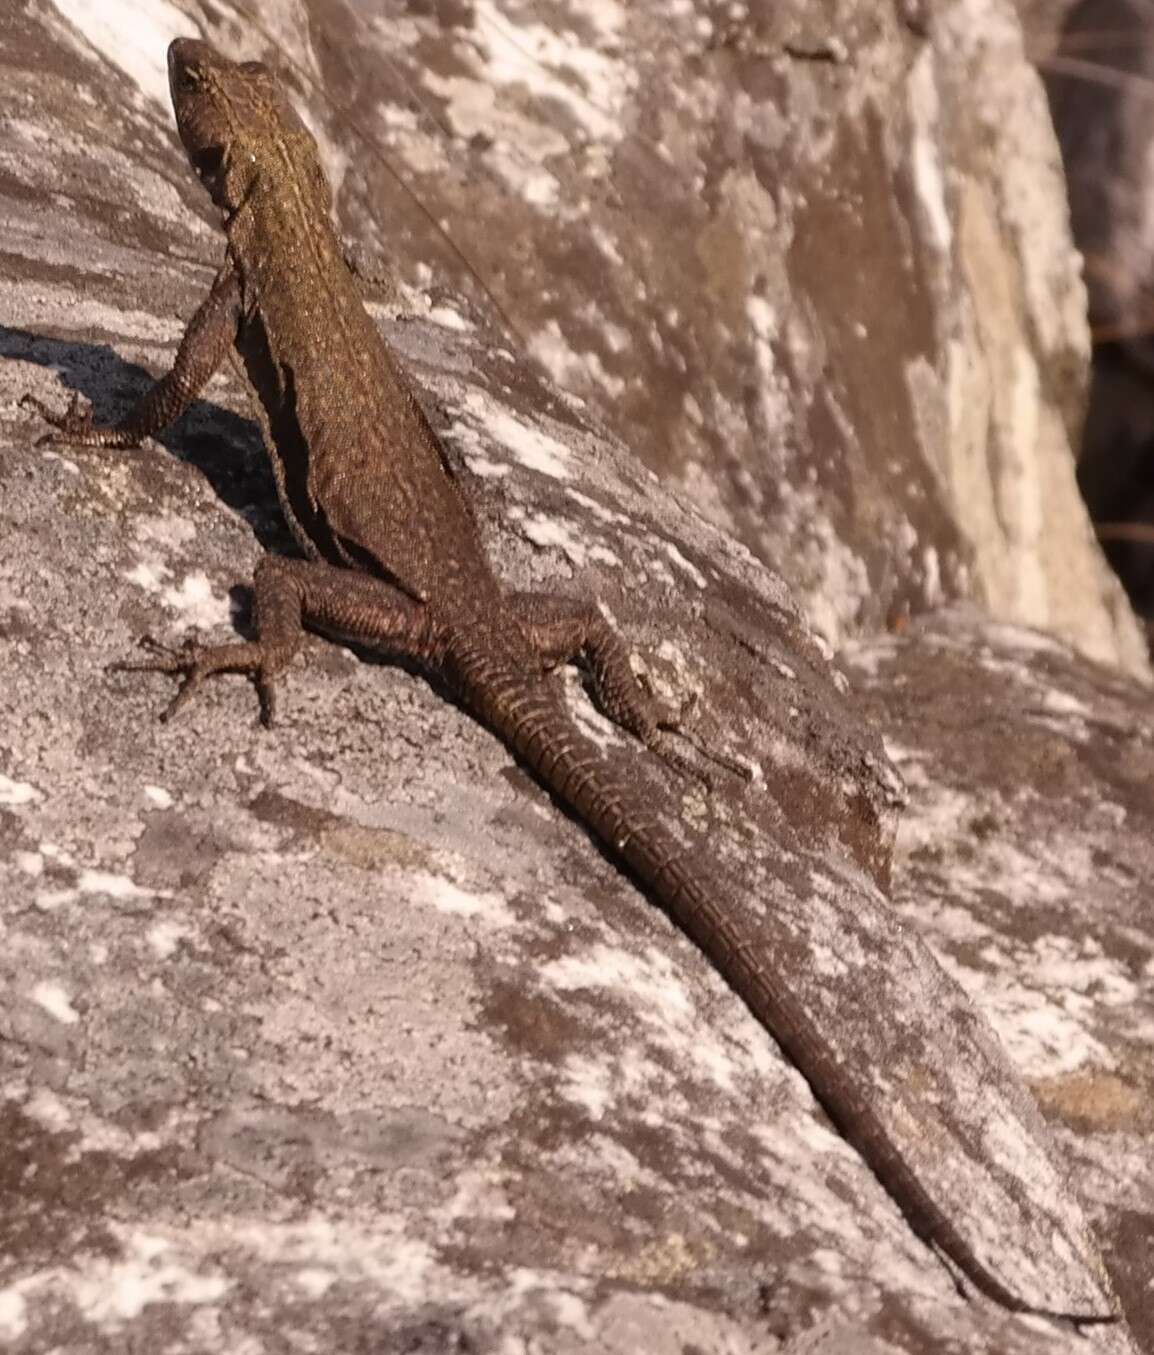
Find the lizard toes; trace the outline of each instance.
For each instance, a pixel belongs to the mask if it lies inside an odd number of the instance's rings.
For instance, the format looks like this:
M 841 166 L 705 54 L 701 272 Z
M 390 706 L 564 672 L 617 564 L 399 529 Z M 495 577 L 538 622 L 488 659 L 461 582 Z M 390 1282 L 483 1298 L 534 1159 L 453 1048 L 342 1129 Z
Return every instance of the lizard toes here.
M 180 648 L 165 644 L 146 634 L 138 639 L 138 647 L 150 654 L 149 658 L 116 660 L 108 665 L 106 671 L 129 672 L 155 672 L 176 673 L 188 671 L 195 663 L 193 642 L 187 642 Z
M 52 427 L 36 440 L 36 447 L 72 442 L 84 442 L 91 439 L 93 433 L 92 410 L 82 406 L 78 392 L 73 394 L 66 409 L 62 412 L 55 411 L 31 393 L 26 393 L 21 399 L 20 404 L 37 412 Z
M 174 719 L 194 694 L 201 684 L 203 678 L 197 679 L 196 675 L 192 672 L 181 684 L 176 694 L 161 714 L 160 719 L 162 723 L 169 723 Z
M 263 727 L 270 730 L 277 722 L 277 696 L 275 682 L 261 671 L 257 676 L 256 682 L 260 707 L 260 720 Z

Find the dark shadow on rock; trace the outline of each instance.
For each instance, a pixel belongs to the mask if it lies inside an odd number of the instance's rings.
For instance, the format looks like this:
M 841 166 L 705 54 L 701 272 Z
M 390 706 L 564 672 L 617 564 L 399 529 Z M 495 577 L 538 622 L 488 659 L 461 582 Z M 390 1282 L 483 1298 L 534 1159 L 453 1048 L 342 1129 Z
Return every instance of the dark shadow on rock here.
M 244 517 L 265 549 L 294 554 L 292 539 L 284 523 L 258 425 L 210 401 L 196 400 L 178 420 L 154 438 L 174 456 L 201 470 L 219 499 Z M 131 408 L 156 378 L 142 366 L 127 362 L 108 344 L 55 339 L 0 325 L 0 357 L 34 363 L 56 371 L 60 378 L 59 394 L 36 392 L 51 406 L 63 410 L 74 392 L 91 405 L 96 424 L 113 423 Z M 27 412 L 31 440 L 37 439 L 46 428 L 31 411 Z
M 1083 254 L 1094 345 L 1088 409 L 1079 456 L 1078 482 L 1107 557 L 1140 615 L 1154 619 L 1154 322 L 1151 300 L 1154 269 L 1151 198 L 1154 123 L 1149 116 L 1149 90 L 1154 71 L 1154 14 L 1147 0 L 1080 0 L 1068 10 L 1057 49 L 1044 63 L 1047 90 L 1063 157 L 1075 241 Z

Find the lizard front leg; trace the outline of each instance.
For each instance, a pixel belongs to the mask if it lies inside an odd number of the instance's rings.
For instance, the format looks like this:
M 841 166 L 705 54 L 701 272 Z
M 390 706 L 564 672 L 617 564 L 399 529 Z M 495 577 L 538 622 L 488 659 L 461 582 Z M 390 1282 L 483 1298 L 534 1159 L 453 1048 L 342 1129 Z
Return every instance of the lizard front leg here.
M 241 313 L 239 281 L 234 270 L 227 266 L 218 276 L 210 292 L 187 325 L 171 370 L 156 382 L 124 417 L 111 426 L 94 426 L 90 409 L 83 409 L 75 393 L 65 412 L 54 412 L 36 397 L 25 393 L 20 403 L 36 410 L 54 428 L 37 442 L 121 448 L 133 448 L 177 419 L 193 401 L 221 363 L 236 337 Z
M 253 580 L 255 641 L 209 646 L 192 645 L 142 660 L 113 664 L 118 671 L 155 671 L 183 674 L 185 679 L 161 718 L 170 720 L 210 677 L 228 671 L 252 676 L 259 694 L 263 724 L 270 725 L 275 721 L 278 681 L 303 645 L 306 624 L 353 639 L 368 642 L 425 662 L 436 659 L 439 635 L 425 607 L 382 580 L 328 564 L 267 555 L 258 564 Z

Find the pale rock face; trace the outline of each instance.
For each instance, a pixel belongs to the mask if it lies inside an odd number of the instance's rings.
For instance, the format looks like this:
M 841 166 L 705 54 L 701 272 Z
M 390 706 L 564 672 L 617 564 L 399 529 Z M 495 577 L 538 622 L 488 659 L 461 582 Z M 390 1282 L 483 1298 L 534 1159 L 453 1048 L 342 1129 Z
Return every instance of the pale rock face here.
M 586 398 L 645 462 L 790 581 L 817 630 L 832 644 L 951 599 L 973 599 L 996 618 L 1050 629 L 1096 659 L 1146 678 L 1146 645 L 1095 542 L 1074 478 L 1089 349 L 1080 259 L 1071 242 L 1059 157 L 1043 91 L 1009 0 L 950 0 L 922 24 L 908 7 L 842 1 L 816 17 L 812 4 L 598 5 L 551 29 L 549 5 L 521 5 L 515 30 L 490 4 L 411 11 L 403 23 L 378 26 L 404 75 L 396 100 L 421 91 L 426 115 L 405 126 L 384 116 L 392 148 L 499 292 L 534 354 L 558 383 Z M 439 126 L 476 141 L 471 155 L 448 156 Z

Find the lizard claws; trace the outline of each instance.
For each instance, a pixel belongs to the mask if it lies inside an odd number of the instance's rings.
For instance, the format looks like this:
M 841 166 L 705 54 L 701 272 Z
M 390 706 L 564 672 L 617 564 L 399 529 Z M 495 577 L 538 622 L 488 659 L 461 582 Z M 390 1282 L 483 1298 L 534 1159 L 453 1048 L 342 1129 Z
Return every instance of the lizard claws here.
M 658 712 L 655 722 L 658 731 L 674 733 L 693 749 L 702 759 L 719 767 L 746 782 L 753 780 L 753 772 L 746 764 L 717 752 L 693 730 L 693 725 L 699 708 L 699 694 L 691 690 L 676 710 L 667 705 Z M 709 792 L 715 788 L 712 777 L 669 746 L 668 739 L 659 737 L 652 745 L 653 751 L 676 768 L 700 781 Z M 653 689 L 646 677 L 641 679 L 652 695 Z
M 179 647 L 167 644 L 146 633 L 138 639 L 138 648 L 150 652 L 151 658 L 135 660 L 115 660 L 107 666 L 106 671 L 146 671 L 179 672 L 195 664 L 194 653 L 198 646 L 197 633 L 193 630 Z
M 257 689 L 263 727 L 270 728 L 276 720 L 275 680 L 278 670 L 271 666 L 259 644 L 238 643 L 215 646 L 202 646 L 196 631 L 190 631 L 182 645 L 176 647 L 159 642 L 149 635 L 142 636 L 138 644 L 152 656 L 137 660 L 120 660 L 109 665 L 109 671 L 134 672 L 158 672 L 182 675 L 182 681 L 176 694 L 160 716 L 161 722 L 170 722 L 200 689 L 208 678 L 223 672 L 242 672 L 252 676 Z
M 66 409 L 62 412 L 55 411 L 37 397 L 27 392 L 21 397 L 19 404 L 36 412 L 53 427 L 36 439 L 36 447 L 69 443 L 90 444 L 95 431 L 90 408 L 82 406 L 79 394 L 74 392 Z
M 160 720 L 166 723 L 172 719 L 200 685 L 207 674 L 197 672 L 198 665 L 196 655 L 199 648 L 195 633 L 191 633 L 179 648 L 159 641 L 149 634 L 142 635 L 138 642 L 139 648 L 148 652 L 152 657 L 135 660 L 118 660 L 109 664 L 106 672 L 159 672 L 185 675 L 178 691 L 160 716 Z

